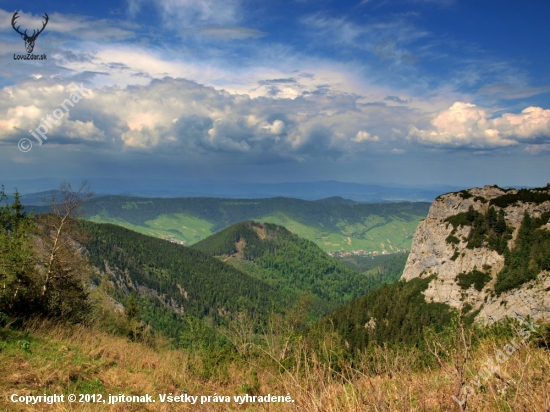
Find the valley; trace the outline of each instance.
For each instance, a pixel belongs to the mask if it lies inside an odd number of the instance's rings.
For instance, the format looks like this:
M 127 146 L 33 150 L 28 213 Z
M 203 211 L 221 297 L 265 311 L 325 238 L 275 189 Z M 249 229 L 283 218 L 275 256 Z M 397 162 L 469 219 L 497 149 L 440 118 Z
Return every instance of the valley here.
M 358 251 L 394 253 L 410 247 L 414 230 L 419 221 L 427 214 L 429 203 L 396 203 L 374 204 L 361 203 L 338 198 L 314 201 L 286 198 L 252 199 L 241 200 L 237 199 L 198 198 L 156 199 L 119 197 L 109 196 L 92 199 L 85 207 L 87 219 L 99 223 L 113 223 L 149 235 L 181 243 L 185 245 L 192 245 L 214 233 L 237 222 L 245 220 L 253 220 L 281 225 L 297 235 L 312 241 L 325 251 L 334 253 L 341 251 L 351 252 Z

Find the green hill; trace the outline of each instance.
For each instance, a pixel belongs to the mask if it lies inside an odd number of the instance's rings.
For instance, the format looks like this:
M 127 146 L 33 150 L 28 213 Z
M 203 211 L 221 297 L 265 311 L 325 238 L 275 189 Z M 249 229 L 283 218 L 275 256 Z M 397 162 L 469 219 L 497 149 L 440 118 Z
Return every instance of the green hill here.
M 400 249 L 410 248 L 414 231 L 419 221 L 427 215 L 429 204 L 408 202 L 375 204 L 365 204 L 338 198 L 331 198 L 318 201 L 309 201 L 282 197 L 266 199 L 167 198 L 143 198 L 119 196 L 106 196 L 91 199 L 84 208 L 88 220 L 100 223 L 113 223 L 148 235 L 180 242 L 187 245 L 191 245 L 233 224 L 246 220 L 254 220 L 282 225 L 294 233 L 314 242 L 325 251 L 349 251 L 358 250 L 395 252 Z
M 311 241 L 299 237 L 281 226 L 268 223 L 259 223 L 251 221 L 245 221 L 234 225 L 195 244 L 193 248 L 213 256 L 221 257 L 223 261 L 229 263 L 274 286 L 284 294 L 304 293 L 312 297 L 317 314 L 325 313 L 339 305 L 350 301 L 379 286 L 376 278 L 352 271 L 327 254 Z
M 89 238 L 85 245 L 90 263 L 100 270 L 95 279 L 96 284 L 103 282 L 111 285 L 112 293 L 115 299 L 128 305 L 130 299 L 136 299 L 135 304 L 139 317 L 156 329 L 171 337 L 176 337 L 186 326 L 183 317 L 207 318 L 212 325 L 218 325 L 224 322 L 224 315 L 244 312 L 257 319 L 266 319 L 272 310 L 279 311 L 285 304 L 285 298 L 277 293 L 274 287 L 200 251 L 134 232 L 116 225 L 85 222 L 84 225 L 89 234 Z

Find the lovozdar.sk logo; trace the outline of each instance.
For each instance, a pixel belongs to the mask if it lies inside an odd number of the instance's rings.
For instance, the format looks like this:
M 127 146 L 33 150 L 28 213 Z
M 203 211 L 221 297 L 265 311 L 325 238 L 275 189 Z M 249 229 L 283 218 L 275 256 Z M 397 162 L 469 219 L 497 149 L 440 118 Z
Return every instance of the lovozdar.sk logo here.
M 26 50 L 28 54 L 26 55 L 14 55 L 14 60 L 42 60 L 46 59 L 46 54 L 38 56 L 32 54 L 35 44 L 37 37 L 42 33 L 49 21 L 49 16 L 45 12 L 43 17 L 45 20 L 42 24 L 42 28 L 38 30 L 34 29 L 32 35 L 27 35 L 27 28 L 23 31 L 20 30 L 20 25 L 16 26 L 19 10 L 14 13 L 11 22 L 13 28 L 21 37 L 24 41 Z

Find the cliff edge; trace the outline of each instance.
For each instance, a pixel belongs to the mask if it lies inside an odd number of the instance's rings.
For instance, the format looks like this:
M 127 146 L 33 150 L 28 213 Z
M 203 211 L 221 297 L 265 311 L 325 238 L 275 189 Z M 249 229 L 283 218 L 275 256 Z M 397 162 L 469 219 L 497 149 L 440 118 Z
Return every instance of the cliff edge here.
M 496 186 L 485 186 L 439 196 L 431 205 L 427 218 L 419 223 L 414 235 L 411 251 L 401 279 L 407 281 L 417 277 L 424 278 L 435 275 L 423 293 L 427 302 L 440 302 L 475 315 L 476 320 L 487 322 L 497 321 L 507 316 L 550 319 L 550 184 L 543 188 L 529 189 L 502 189 Z

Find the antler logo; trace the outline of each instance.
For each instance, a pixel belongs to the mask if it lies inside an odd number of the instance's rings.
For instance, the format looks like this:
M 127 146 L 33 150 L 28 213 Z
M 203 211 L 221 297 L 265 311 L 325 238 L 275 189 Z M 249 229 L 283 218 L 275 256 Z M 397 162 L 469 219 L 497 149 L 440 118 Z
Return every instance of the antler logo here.
M 16 11 L 13 16 L 11 22 L 13 27 L 15 31 L 21 35 L 21 37 L 25 42 L 25 46 L 28 53 L 32 53 L 34 48 L 35 42 L 40 33 L 44 30 L 49 20 L 48 14 L 44 13 L 45 22 L 43 22 L 43 27 L 39 30 L 33 30 L 33 34 L 31 36 L 27 35 L 27 29 L 23 32 L 19 31 L 20 26 L 16 26 L 16 19 L 19 17 L 18 14 L 19 11 Z

